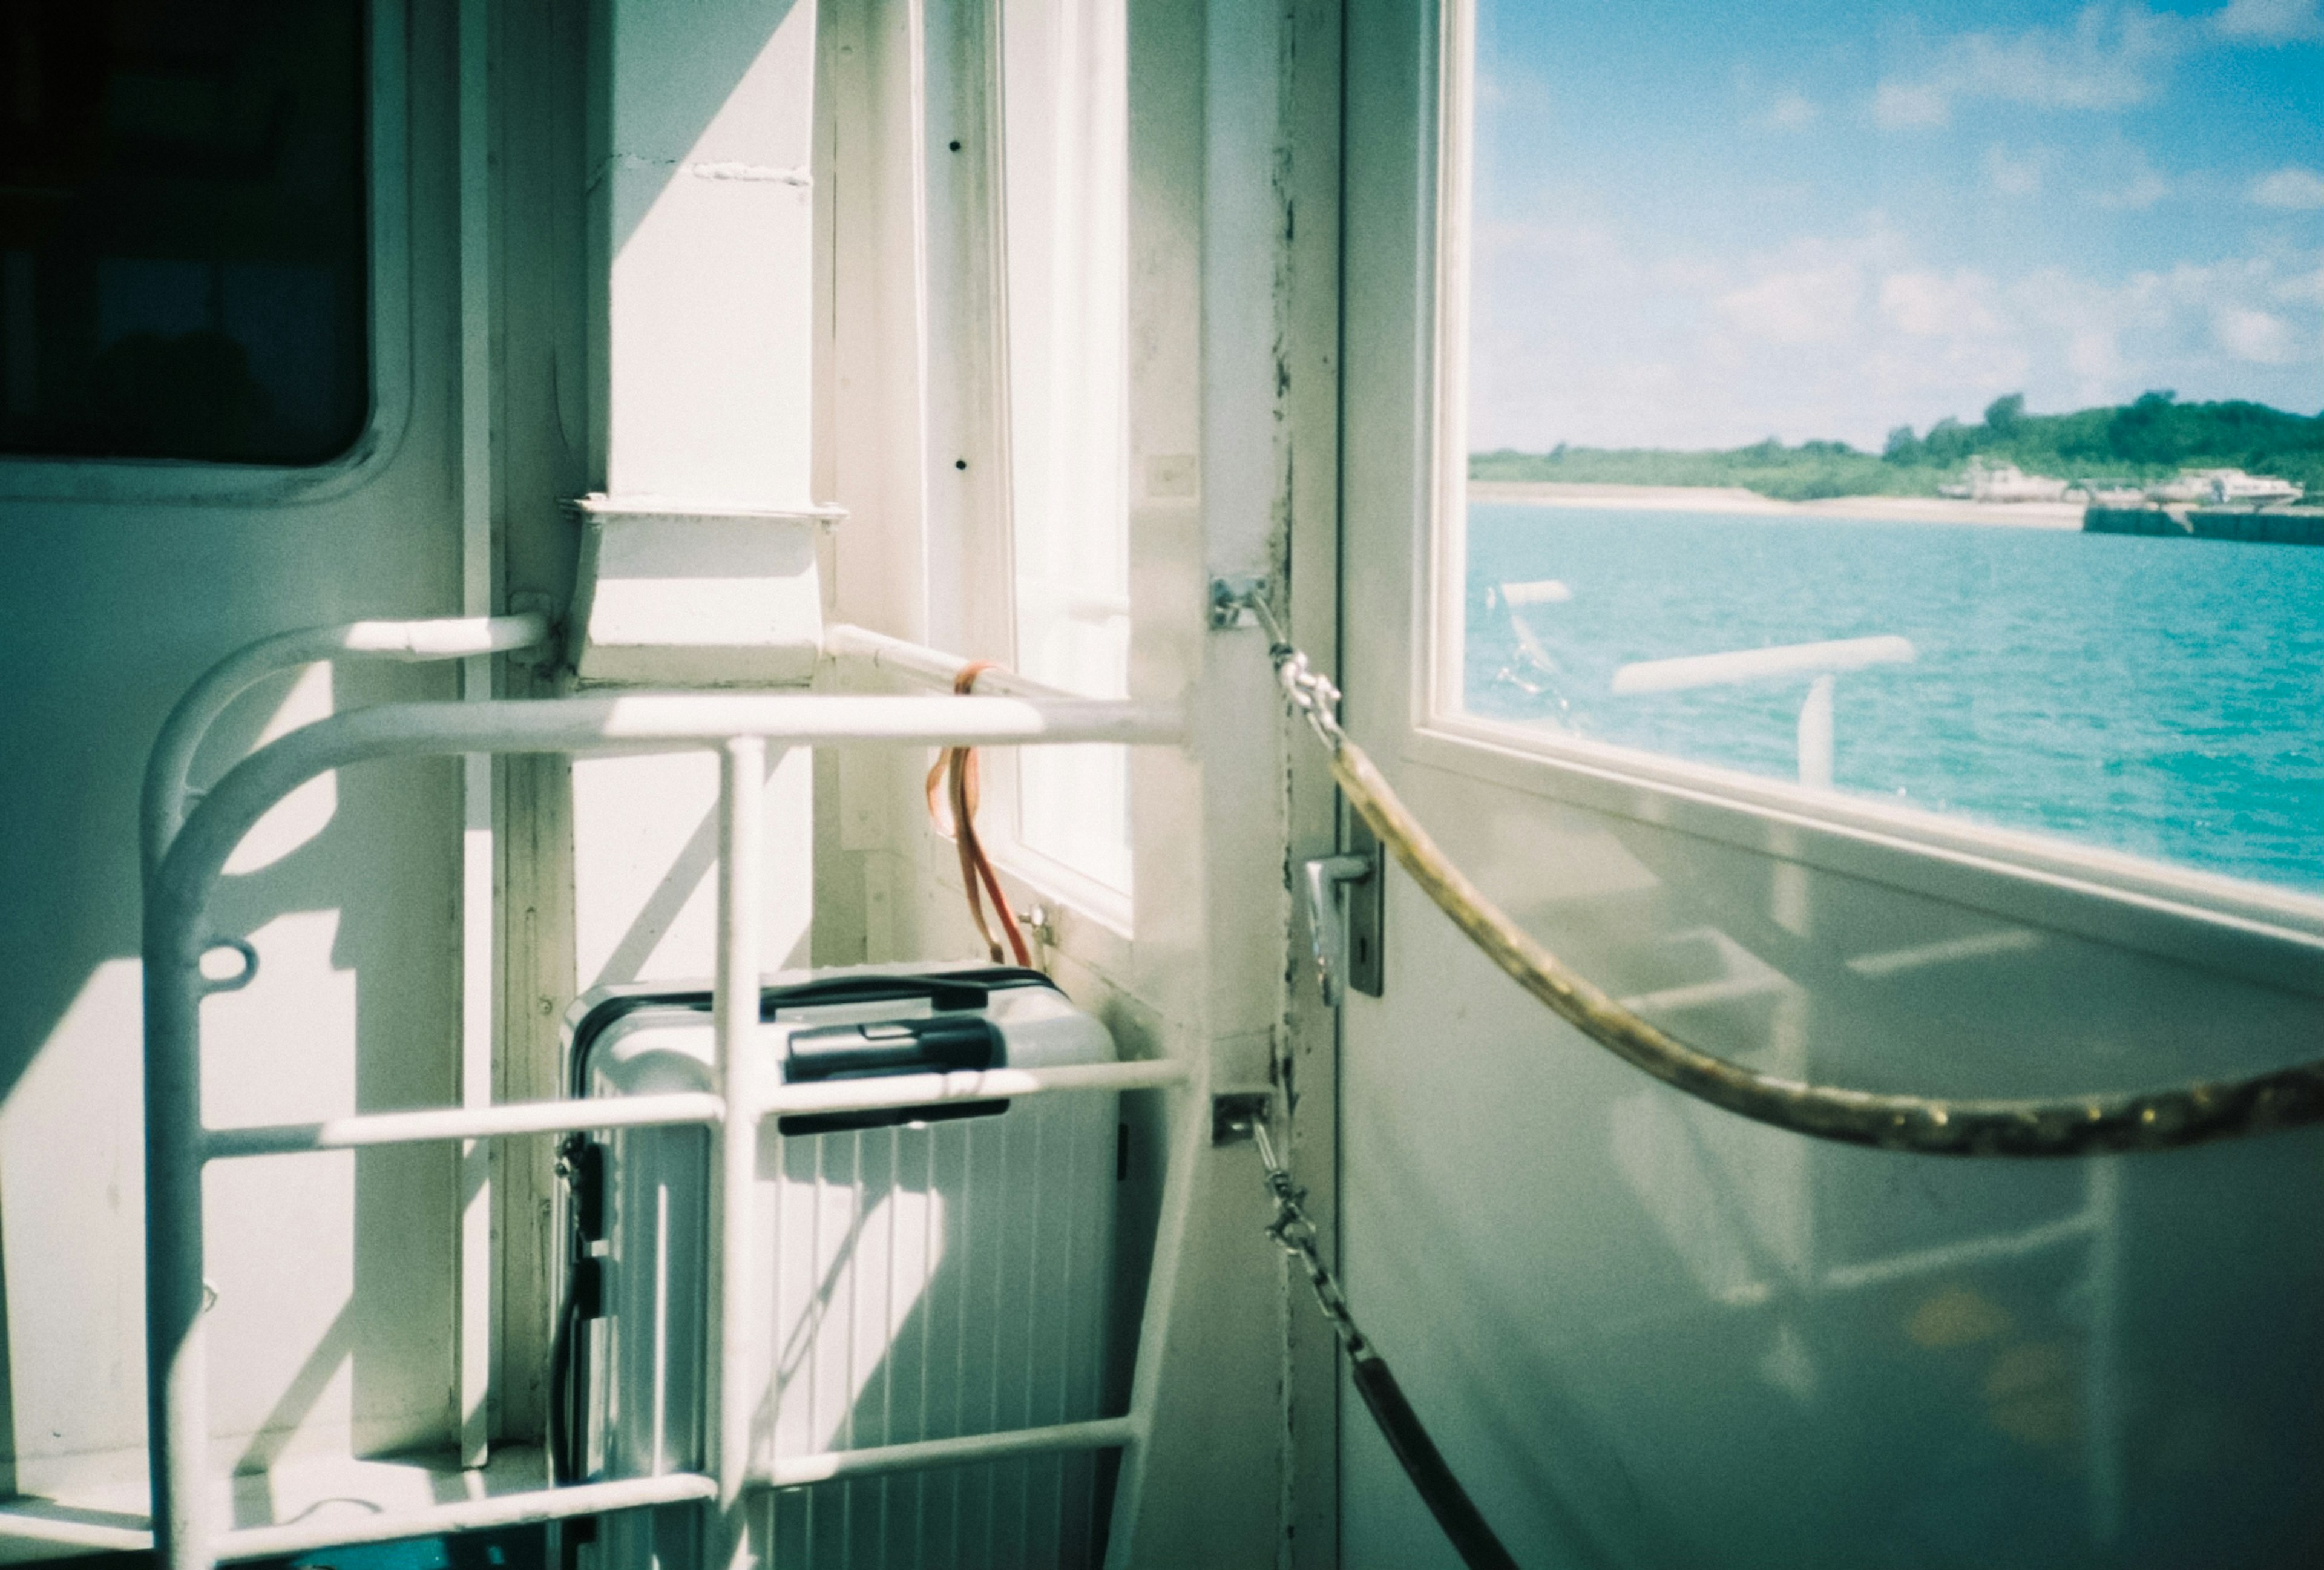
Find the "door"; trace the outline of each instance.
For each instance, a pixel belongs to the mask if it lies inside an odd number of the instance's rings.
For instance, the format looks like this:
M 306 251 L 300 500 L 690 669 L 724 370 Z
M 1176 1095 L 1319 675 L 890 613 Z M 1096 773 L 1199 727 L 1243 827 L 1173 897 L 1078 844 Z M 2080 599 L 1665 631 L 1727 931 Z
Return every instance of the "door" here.
M 2297 268 L 2319 239 L 2309 149 L 2323 113 L 2312 29 L 2062 6 L 1923 14 L 1798 5 L 1735 12 L 1359 0 L 1349 16 L 1342 654 L 1348 725 L 1449 853 L 1535 937 L 1665 1029 L 1757 1069 L 1873 1089 L 2009 1097 L 2224 1078 L 2314 1057 L 2324 1016 L 2324 797 L 2315 768 L 2314 553 L 2248 540 L 2324 522 L 2217 505 L 2236 470 L 2299 483 L 2319 367 L 2319 300 Z M 1399 873 L 1386 883 L 1384 992 L 1342 1011 L 1341 1249 L 1351 1303 L 1488 1517 L 1526 1565 L 2269 1564 L 2317 1552 L 2319 1243 L 2303 1212 L 2324 1163 L 2313 1130 L 2158 1155 L 2037 1161 L 1932 1159 L 1813 1142 L 1692 1103 L 1579 1038 L 1502 978 Z M 1341 1443 L 1342 1562 L 1353 1566 L 1455 1563 L 1371 1429 L 1351 1415 Z M 2277 432 L 2209 458 L 2227 418 Z

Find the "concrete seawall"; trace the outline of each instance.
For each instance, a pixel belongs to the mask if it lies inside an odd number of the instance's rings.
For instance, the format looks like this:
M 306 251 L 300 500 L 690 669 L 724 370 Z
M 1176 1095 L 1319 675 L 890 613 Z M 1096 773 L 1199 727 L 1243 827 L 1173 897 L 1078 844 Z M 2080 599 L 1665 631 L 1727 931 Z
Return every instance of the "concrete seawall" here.
M 2083 522 L 2084 532 L 2227 540 L 2243 542 L 2324 545 L 2324 507 L 2280 507 L 2263 509 L 2131 507 L 2092 506 L 2086 511 Z

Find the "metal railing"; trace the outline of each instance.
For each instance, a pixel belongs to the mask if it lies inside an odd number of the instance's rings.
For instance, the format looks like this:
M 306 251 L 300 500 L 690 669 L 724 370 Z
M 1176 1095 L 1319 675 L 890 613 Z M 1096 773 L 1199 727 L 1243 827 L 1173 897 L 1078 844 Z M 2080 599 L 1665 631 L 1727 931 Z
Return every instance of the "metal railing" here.
M 1636 662 L 1618 667 L 1609 688 L 1615 695 L 1633 695 L 1807 678 L 1808 688 L 1800 711 L 1797 730 L 1798 774 L 1801 785 L 1827 790 L 1833 787 L 1834 749 L 1833 697 L 1837 674 L 1880 664 L 1913 662 L 1917 657 L 1914 646 L 1902 636 L 1884 635 L 1769 647 Z
M 187 771 L 205 729 L 237 692 L 272 671 L 349 651 L 406 659 L 463 658 L 540 641 L 540 618 L 493 618 L 406 635 L 381 623 L 283 635 L 230 656 L 195 686 L 165 726 L 148 772 L 143 827 L 147 866 L 144 924 L 147 1339 L 153 1536 L 159 1559 L 176 1570 L 346 1544 L 697 1501 L 711 1506 L 708 1563 L 728 1564 L 749 1490 L 1044 1452 L 1140 1445 L 1149 1428 L 1159 1330 L 1199 1121 L 1179 1106 L 1164 1176 L 1163 1216 L 1127 1417 L 752 1463 L 746 1294 L 752 1236 L 733 1221 L 746 1213 L 765 1118 L 955 1100 L 1194 1086 L 1199 1071 L 1187 1060 L 1155 1060 L 784 1085 L 761 1083 L 751 1048 L 759 1022 L 763 800 L 770 746 L 1177 744 L 1181 716 L 1167 706 L 1060 697 L 675 694 L 385 705 L 331 716 L 285 735 L 236 764 L 185 814 Z M 703 1471 L 521 1492 L 409 1511 L 217 1531 L 208 1518 L 208 1401 L 202 1168 L 219 1159 L 371 1146 L 518 1137 L 656 1123 L 703 1125 L 712 1138 Z M 480 753 L 597 753 L 714 750 L 721 760 L 713 1093 L 364 1113 L 300 1124 L 210 1129 L 200 1110 L 201 1000 L 254 980 L 256 956 L 245 942 L 205 931 L 208 899 L 231 852 L 265 811 L 309 778 L 374 759 Z M 922 675 L 952 657 L 862 633 L 850 651 Z M 224 947 L 244 957 L 238 974 L 206 977 L 203 956 Z

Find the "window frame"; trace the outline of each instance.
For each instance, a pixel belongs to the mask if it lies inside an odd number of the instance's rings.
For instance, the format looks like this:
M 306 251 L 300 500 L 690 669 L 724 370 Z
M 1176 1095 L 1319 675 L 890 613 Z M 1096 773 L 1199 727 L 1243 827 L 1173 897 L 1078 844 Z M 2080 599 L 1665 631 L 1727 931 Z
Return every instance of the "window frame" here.
M 1406 761 L 1554 801 L 1575 805 L 2268 983 L 2324 993 L 2324 895 L 2218 874 L 2055 836 L 1825 791 L 1648 752 L 1475 716 L 1462 708 L 1462 637 L 1465 634 L 1469 233 L 1473 118 L 1474 0 L 1436 0 L 1434 70 L 1423 62 L 1418 202 L 1424 252 L 1420 397 L 1424 474 L 1414 539 L 1407 708 L 1397 751 Z
M 1019 632 L 1007 199 L 1006 52 L 1001 10 L 961 0 L 941 0 L 927 11 L 922 143 L 929 167 L 927 275 L 931 297 L 925 329 L 932 392 L 925 466 L 930 493 L 924 522 L 929 574 L 928 640 L 939 647 L 1016 666 Z M 1020 770 L 1012 748 L 980 753 L 982 794 L 978 832 L 996 868 L 1053 910 L 1063 910 L 1114 956 L 1134 937 L 1136 836 L 1131 836 L 1132 890 L 1121 890 L 1027 843 L 1020 836 Z M 958 872 L 941 855 L 936 862 L 937 880 L 954 887 Z M 962 129 L 971 144 L 954 152 L 947 125 Z M 1130 497 L 1124 494 L 1121 527 L 1130 529 Z
M 364 120 L 365 193 L 369 255 L 367 319 L 369 404 L 364 425 L 354 441 L 337 455 L 313 465 L 242 464 L 205 459 L 0 455 L 0 501 L 245 507 L 327 501 L 359 489 L 392 466 L 410 426 L 413 403 L 412 361 L 410 49 L 407 0 L 363 0 L 366 88 Z

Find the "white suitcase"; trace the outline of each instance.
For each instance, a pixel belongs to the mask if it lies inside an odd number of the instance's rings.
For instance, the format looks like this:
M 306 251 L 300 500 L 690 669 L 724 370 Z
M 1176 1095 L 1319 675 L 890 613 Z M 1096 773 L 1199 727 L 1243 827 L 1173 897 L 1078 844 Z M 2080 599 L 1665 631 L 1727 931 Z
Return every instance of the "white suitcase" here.
M 770 1121 L 762 1132 L 754 1228 L 754 1459 L 770 1459 L 1105 1417 L 1119 1131 L 1117 1096 L 1078 1093 L 954 1107 Z M 700 1128 L 656 1128 L 567 1141 L 573 1246 L 552 1397 L 561 1477 L 644 1476 L 699 1467 L 706 1137 Z M 761 1494 L 752 1516 L 767 1563 L 794 1570 L 1090 1565 L 1101 1542 L 1100 1482 L 1111 1464 L 1084 1452 L 826 1483 Z M 761 1046 L 785 1080 L 993 1066 L 1034 1067 L 1112 1061 L 1111 1036 L 1036 972 L 992 967 L 853 970 L 777 978 L 762 993 Z M 619 988 L 585 995 L 568 1019 L 569 1081 L 577 1094 L 615 1095 L 708 1089 L 711 1044 L 708 990 Z M 696 1514 L 690 1508 L 611 1518 L 596 1549 L 597 1570 L 693 1569 Z

